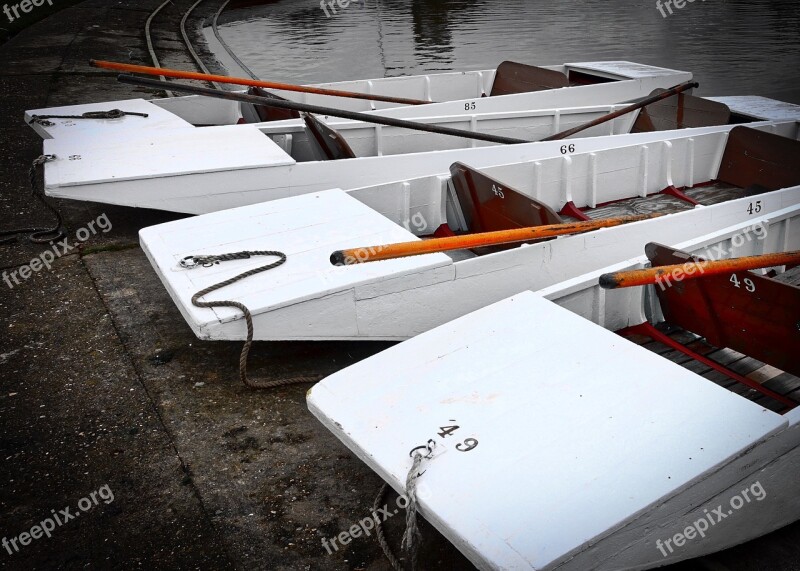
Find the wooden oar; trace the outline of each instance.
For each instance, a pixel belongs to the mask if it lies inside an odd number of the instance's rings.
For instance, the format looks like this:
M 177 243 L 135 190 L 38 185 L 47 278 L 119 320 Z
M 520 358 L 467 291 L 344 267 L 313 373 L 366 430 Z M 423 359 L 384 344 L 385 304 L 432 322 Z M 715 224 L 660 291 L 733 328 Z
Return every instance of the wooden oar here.
M 338 90 L 251 79 L 169 69 L 92 59 L 89 63 L 95 67 L 116 71 L 182 79 L 198 80 L 246 86 L 262 87 L 263 88 L 331 96 L 410 105 L 420 105 L 432 103 L 428 101 Z
M 648 214 L 605 219 L 545 225 L 507 230 L 471 234 L 459 236 L 354 248 L 345 250 L 336 251 L 331 254 L 330 260 L 333 265 L 353 265 L 359 263 L 371 262 L 432 253 L 497 245 L 548 238 L 562 235 L 585 232 L 658 217 L 661 214 Z
M 617 111 L 612 112 L 603 116 L 586 123 L 542 139 L 544 141 L 560 140 L 587 129 L 601 124 L 642 108 L 653 103 L 674 96 L 692 88 L 698 87 L 700 83 L 694 82 L 685 82 L 656 95 L 649 96 L 642 100 Z
M 785 265 L 795 265 L 800 264 L 800 251 L 791 251 L 783 253 L 768 254 L 712 261 L 689 262 L 682 264 L 659 266 L 637 270 L 630 270 L 604 274 L 599 279 L 600 286 L 606 289 L 612 289 L 657 284 L 664 282 L 680 281 L 735 272 Z
M 123 74 L 117 77 L 119 82 L 137 85 L 207 96 L 218 98 L 299 111 L 403 128 L 503 144 L 514 144 L 529 143 L 530 141 L 432 125 L 387 117 L 343 110 L 285 100 L 280 100 L 223 90 L 143 78 Z

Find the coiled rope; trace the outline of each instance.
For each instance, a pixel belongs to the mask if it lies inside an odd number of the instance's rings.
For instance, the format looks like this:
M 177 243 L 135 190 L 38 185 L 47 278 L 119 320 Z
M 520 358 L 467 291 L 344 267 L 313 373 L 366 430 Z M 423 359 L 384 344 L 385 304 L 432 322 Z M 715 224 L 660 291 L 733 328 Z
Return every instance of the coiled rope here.
M 121 118 L 127 115 L 134 116 L 138 116 L 146 118 L 150 115 L 146 113 L 134 112 L 128 112 L 117 109 L 113 109 L 108 111 L 94 111 L 86 112 L 80 115 L 33 115 L 27 124 L 32 124 L 36 123 L 46 127 L 54 126 L 56 124 L 48 119 L 116 119 Z
M 236 308 L 243 313 L 247 328 L 247 337 L 240 354 L 239 375 L 242 382 L 248 387 L 260 389 L 268 389 L 291 385 L 316 382 L 322 379 L 322 375 L 310 376 L 300 376 L 284 379 L 268 381 L 252 381 L 247 374 L 247 361 L 253 338 L 253 325 L 251 312 L 244 304 L 231 300 L 207 301 L 200 301 L 200 298 L 212 292 L 223 288 L 253 275 L 276 268 L 286 262 L 287 258 L 284 253 L 277 251 L 244 251 L 225 254 L 188 256 L 180 261 L 180 265 L 189 270 L 200 266 L 209 267 L 216 263 L 234 260 L 248 259 L 252 256 L 273 256 L 279 258 L 277 261 L 246 271 L 231 278 L 205 288 L 193 295 L 191 299 L 192 304 L 200 308 L 231 307 Z

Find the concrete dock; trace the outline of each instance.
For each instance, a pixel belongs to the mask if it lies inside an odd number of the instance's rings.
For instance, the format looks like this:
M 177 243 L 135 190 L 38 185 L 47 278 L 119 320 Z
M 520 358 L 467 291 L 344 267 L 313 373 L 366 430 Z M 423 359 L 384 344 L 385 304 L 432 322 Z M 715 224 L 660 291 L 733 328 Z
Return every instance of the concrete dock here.
M 179 217 L 168 213 L 65 201 L 55 203 L 63 213 L 70 243 L 77 243 L 76 232 L 93 221 L 106 220 L 111 230 L 92 234 L 87 240 L 19 283 L 0 281 L 0 447 L 3 485 L 0 491 L 0 536 L 18 541 L 0 546 L 0 566 L 11 569 L 389 569 L 375 536 L 357 538 L 336 550 L 327 550 L 322 544 L 368 516 L 382 481 L 313 418 L 305 406 L 305 385 L 255 392 L 238 381 L 239 343 L 197 341 L 138 247 L 138 229 Z M 163 0 L 86 0 L 28 28 L 0 47 L 1 141 L 0 228 L 50 225 L 51 215 L 31 197 L 27 169 L 42 150 L 41 140 L 23 121 L 24 109 L 157 95 L 117 83 L 110 74 L 88 67 L 88 58 L 151 64 L 143 31 L 147 18 Z M 250 358 L 251 376 L 274 379 L 298 375 L 327 375 L 387 347 L 385 343 L 255 343 Z M 800 569 L 800 523 L 712 557 L 671 568 L 726 571 Z M 179 31 L 179 22 L 193 0 L 173 0 L 154 21 L 154 40 L 166 67 L 192 68 Z M 472 569 L 471 565 L 431 526 L 423 523 L 423 568 Z M 20 240 L 0 248 L 0 272 L 17 272 L 51 246 Z M 56 526 L 49 537 L 20 539 L 35 525 L 69 507 L 75 517 Z M 386 521 L 389 543 L 398 550 L 404 522 L 402 513 Z M 196 37 L 200 19 L 215 11 L 221 0 L 194 12 L 189 28 Z M 95 495 L 89 508 L 81 501 L 99 490 L 111 490 Z

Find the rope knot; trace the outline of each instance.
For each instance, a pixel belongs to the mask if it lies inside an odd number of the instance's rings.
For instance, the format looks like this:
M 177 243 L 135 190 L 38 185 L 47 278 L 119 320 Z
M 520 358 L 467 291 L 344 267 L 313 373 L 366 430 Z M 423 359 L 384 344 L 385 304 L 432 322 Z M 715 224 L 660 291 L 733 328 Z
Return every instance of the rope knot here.
M 45 127 L 51 127 L 56 125 L 48 119 L 116 119 L 121 118 L 127 115 L 143 117 L 146 118 L 150 116 L 146 113 L 132 112 L 128 112 L 117 109 L 113 109 L 108 111 L 92 111 L 86 112 L 80 115 L 33 115 L 28 124 L 38 124 Z

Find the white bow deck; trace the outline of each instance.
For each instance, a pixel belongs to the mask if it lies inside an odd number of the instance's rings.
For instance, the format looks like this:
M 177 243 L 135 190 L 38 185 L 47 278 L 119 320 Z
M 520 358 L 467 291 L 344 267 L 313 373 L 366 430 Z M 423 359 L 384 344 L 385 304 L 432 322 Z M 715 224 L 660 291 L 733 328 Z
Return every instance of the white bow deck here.
M 89 137 L 94 138 L 103 138 L 110 135 L 121 140 L 141 132 L 157 132 L 166 131 L 171 132 L 177 129 L 195 129 L 194 125 L 158 105 L 143 99 L 132 99 L 101 103 L 94 103 L 29 110 L 25 112 L 25 121 L 44 139 Z M 149 117 L 127 116 L 116 119 L 48 119 L 53 125 L 44 126 L 37 122 L 31 123 L 33 116 L 60 115 L 81 115 L 87 112 L 109 111 L 113 109 L 129 112 L 146 113 Z
M 204 299 L 235 299 L 247 305 L 255 315 L 291 304 L 307 301 L 310 311 L 301 319 L 277 320 L 272 324 L 282 331 L 287 329 L 299 336 L 308 335 L 322 324 L 335 327 L 351 337 L 359 336 L 355 311 L 354 287 L 361 283 L 388 276 L 408 276 L 437 268 L 452 273 L 452 260 L 444 254 L 432 254 L 355 267 L 335 267 L 328 261 L 333 250 L 359 246 L 363 244 L 418 240 L 414 235 L 340 190 L 336 189 L 287 200 L 277 201 L 215 213 L 213 220 L 195 217 L 143 229 L 139 232 L 143 248 L 184 317 L 199 337 L 217 338 L 225 323 L 242 318 L 240 311 L 229 308 L 206 309 L 194 307 L 189 299 L 199 290 L 245 271 L 272 262 L 274 258 L 258 256 L 245 260 L 223 262 L 210 268 L 187 270 L 179 266 L 179 261 L 186 256 L 228 253 L 249 250 L 276 250 L 284 252 L 288 258 L 285 264 L 264 274 L 253 276 L 211 294 Z M 245 327 L 240 323 L 236 323 L 234 335 L 244 339 Z
M 757 120 L 780 121 L 797 121 L 800 114 L 800 107 L 799 105 L 759 96 L 736 96 L 708 97 L 707 99 L 722 103 L 728 106 L 733 113 L 739 114 Z
M 169 177 L 182 174 L 211 173 L 233 169 L 248 169 L 269 166 L 293 165 L 296 161 L 287 154 L 272 140 L 251 125 L 210 127 L 203 129 L 173 131 L 168 138 L 141 132 L 138 137 L 121 140 L 110 140 L 102 145 L 88 144 L 84 151 L 91 149 L 91 162 L 82 154 L 70 154 L 77 149 L 75 143 L 56 140 L 48 141 L 48 151 L 66 160 L 57 160 L 47 164 L 48 174 L 59 183 L 51 195 L 60 197 L 59 188 L 84 184 L 88 178 L 94 183 L 131 180 L 141 178 Z M 169 178 L 162 181 L 164 187 L 169 187 Z
M 706 506 L 716 507 L 715 495 L 747 474 L 718 478 L 724 467 L 788 428 L 787 419 L 764 409 L 528 291 L 458 319 L 332 375 L 315 386 L 308 394 L 308 407 L 319 420 L 394 488 L 402 492 L 411 462 L 408 451 L 432 438 L 436 441 L 434 457 L 423 465 L 421 513 L 481 569 L 614 569 L 614 563 L 603 559 L 629 548 L 629 543 L 612 544 L 592 562 L 569 563 L 572 557 L 650 511 L 655 512 L 635 535 L 650 537 L 639 553 L 652 553 L 651 566 L 663 564 L 653 538 L 671 538 L 673 527 L 658 528 Z M 475 438 L 479 444 L 467 453 L 459 450 L 466 438 Z M 438 437 L 441 427 L 459 426 L 450 436 Z M 643 568 L 641 560 L 630 567 Z

